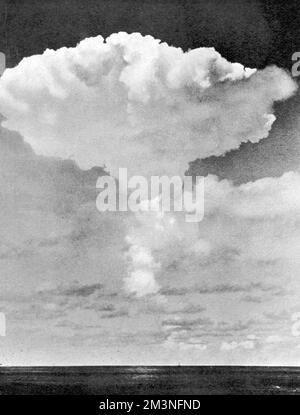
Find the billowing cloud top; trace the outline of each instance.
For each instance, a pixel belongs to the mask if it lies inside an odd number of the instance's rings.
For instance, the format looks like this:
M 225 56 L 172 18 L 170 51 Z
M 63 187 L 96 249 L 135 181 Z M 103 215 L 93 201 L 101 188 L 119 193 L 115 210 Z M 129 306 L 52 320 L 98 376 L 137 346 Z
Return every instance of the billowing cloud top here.
M 230 63 L 212 48 L 199 48 L 185 53 L 179 48 L 169 46 L 152 37 L 138 34 L 117 33 L 110 36 L 105 41 L 101 36 L 86 39 L 73 48 L 62 48 L 56 51 L 47 49 L 43 54 L 26 58 L 15 68 L 6 70 L 0 81 L 0 112 L 7 117 L 6 126 L 21 133 L 38 154 L 74 159 L 82 169 L 105 164 L 113 174 L 120 167 L 128 167 L 130 174 L 182 174 L 193 159 L 222 154 L 246 141 L 256 142 L 267 136 L 275 117 L 272 109 L 274 101 L 287 99 L 296 89 L 295 82 L 282 70 L 272 66 L 261 71 L 245 68 L 240 63 Z

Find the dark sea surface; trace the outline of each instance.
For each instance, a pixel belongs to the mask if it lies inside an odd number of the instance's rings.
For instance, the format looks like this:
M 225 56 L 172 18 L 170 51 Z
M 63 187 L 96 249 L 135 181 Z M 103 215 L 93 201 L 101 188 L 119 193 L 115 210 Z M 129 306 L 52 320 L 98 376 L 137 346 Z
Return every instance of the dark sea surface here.
M 216 366 L 129 366 L 99 366 L 95 367 L 0 367 L 0 394 L 34 394 L 87 395 L 142 394 L 146 395 L 153 394 L 184 394 L 195 395 L 218 394 L 300 394 L 300 368 L 278 367 L 242 367 L 232 366 L 228 367 Z

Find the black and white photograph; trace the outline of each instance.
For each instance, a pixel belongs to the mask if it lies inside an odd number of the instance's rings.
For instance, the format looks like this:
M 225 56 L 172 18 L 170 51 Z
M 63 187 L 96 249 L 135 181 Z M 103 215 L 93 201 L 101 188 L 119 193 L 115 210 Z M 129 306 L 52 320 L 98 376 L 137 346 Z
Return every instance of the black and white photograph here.
M 116 400 L 116 395 L 147 396 L 139 409 L 166 410 L 188 409 L 198 413 L 202 395 L 300 395 L 300 0 L 0 0 L 0 395 L 97 395 L 97 412 L 137 413 L 139 405 L 133 400 Z

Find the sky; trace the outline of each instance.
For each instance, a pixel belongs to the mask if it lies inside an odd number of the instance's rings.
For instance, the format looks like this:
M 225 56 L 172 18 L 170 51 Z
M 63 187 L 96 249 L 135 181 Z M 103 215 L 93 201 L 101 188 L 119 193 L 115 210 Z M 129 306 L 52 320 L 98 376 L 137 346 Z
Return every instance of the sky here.
M 247 12 L 239 13 L 231 7 L 222 19 L 221 6 L 216 4 L 206 12 L 216 16 L 218 29 L 211 23 L 202 28 L 203 49 L 193 43 L 189 53 L 143 34 L 115 33 L 105 41 L 102 36 L 85 39 L 76 48 L 64 48 L 30 56 L 14 67 L 6 70 L 0 80 L 0 109 L 3 119 L 0 129 L 1 239 L 0 246 L 1 310 L 6 316 L 6 336 L 0 337 L 0 363 L 12 365 L 42 365 L 180 364 L 299 365 L 300 337 L 295 327 L 299 311 L 300 230 L 299 117 L 299 95 L 296 77 L 292 78 L 282 62 L 265 62 L 255 48 L 258 38 L 265 46 L 265 55 L 273 47 L 274 30 L 260 13 L 260 8 L 252 1 L 249 11 L 260 16 L 261 26 L 243 25 Z M 198 224 L 185 223 L 182 213 L 171 213 L 164 216 L 126 212 L 99 212 L 96 207 L 96 179 L 106 173 L 104 167 L 113 175 L 122 167 L 127 167 L 130 174 L 141 174 L 148 178 L 155 174 L 182 175 L 186 172 L 205 176 L 205 212 L 203 221 Z M 247 39 L 254 39 L 245 53 L 253 53 L 251 59 L 231 62 L 228 52 L 241 51 Z M 227 52 L 225 58 L 205 42 L 214 38 L 217 47 L 225 33 L 229 34 L 223 46 Z M 232 14 L 236 17 L 239 39 L 232 37 Z

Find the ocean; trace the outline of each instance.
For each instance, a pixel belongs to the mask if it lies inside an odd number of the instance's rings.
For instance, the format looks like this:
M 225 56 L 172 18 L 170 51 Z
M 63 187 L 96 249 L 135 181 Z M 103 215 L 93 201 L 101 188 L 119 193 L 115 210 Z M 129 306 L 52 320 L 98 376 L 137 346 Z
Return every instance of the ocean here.
M 0 395 L 32 395 L 36 394 L 47 395 L 57 394 L 62 395 L 114 395 L 118 394 L 149 395 L 208 395 L 225 394 L 229 395 L 246 394 L 300 394 L 300 368 L 290 367 L 280 367 L 192 366 L 99 366 L 95 367 L 0 367 Z

